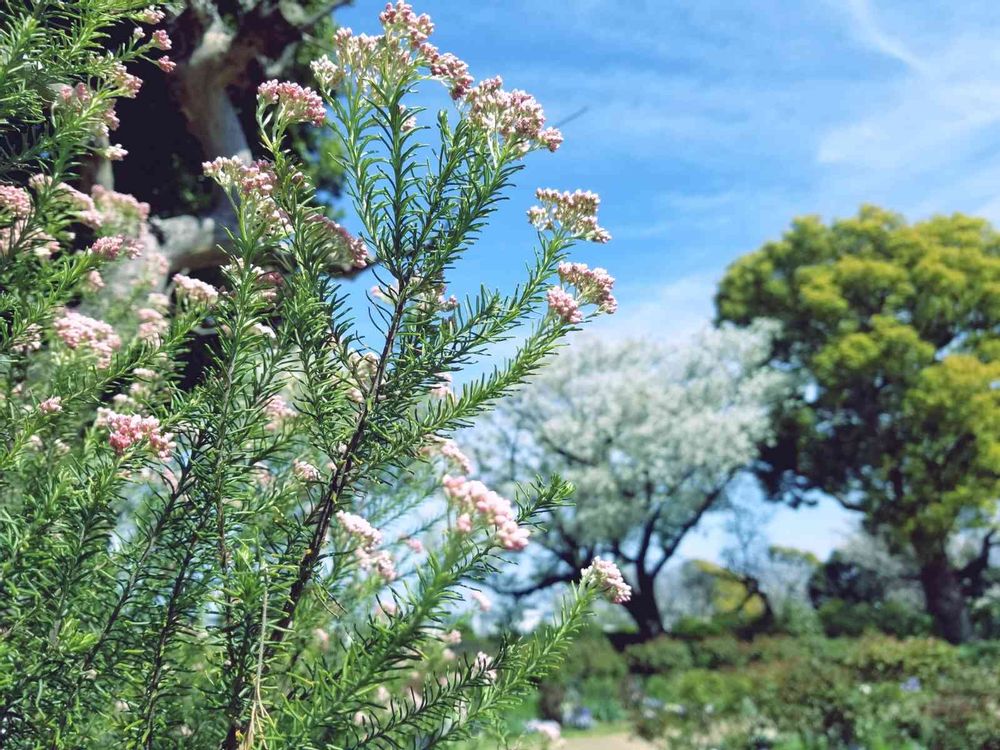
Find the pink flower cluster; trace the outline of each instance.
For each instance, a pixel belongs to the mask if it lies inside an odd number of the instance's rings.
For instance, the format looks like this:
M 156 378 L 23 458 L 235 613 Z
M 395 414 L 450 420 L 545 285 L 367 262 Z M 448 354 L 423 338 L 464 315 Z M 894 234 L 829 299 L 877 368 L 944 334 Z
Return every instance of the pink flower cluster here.
M 139 415 L 129 415 L 121 414 L 105 409 L 99 415 L 99 422 L 110 430 L 109 443 L 116 453 L 120 455 L 133 445 L 146 440 L 151 450 L 161 459 L 168 459 L 176 446 L 171 433 L 161 433 L 159 420 L 154 417 L 143 417 Z
M 132 195 L 109 190 L 99 185 L 95 185 L 91 191 L 94 207 L 99 212 L 101 219 L 101 228 L 108 233 L 116 233 L 138 238 L 144 231 L 150 212 L 150 204 L 138 200 Z
M 89 292 L 95 293 L 104 288 L 105 284 L 104 280 L 100 272 L 96 270 L 91 270 L 85 278 L 84 287 Z
M 612 292 L 615 280 L 604 268 L 598 268 L 590 269 L 586 264 L 563 262 L 558 267 L 558 274 L 562 282 L 574 286 L 579 294 L 580 302 L 597 305 L 602 312 L 612 314 L 617 311 L 617 301 Z
M 422 554 L 425 550 L 422 541 L 414 537 L 405 537 L 401 539 L 406 545 L 410 549 L 417 554 Z
M 339 29 L 335 36 L 334 45 L 338 66 L 325 57 L 314 62 L 312 67 L 318 81 L 326 88 L 338 87 L 349 73 L 359 86 L 368 86 L 378 74 L 401 78 L 421 67 L 427 68 L 431 76 L 443 82 L 450 90 L 453 99 L 462 99 L 473 83 L 467 64 L 451 53 L 443 53 L 427 41 L 435 26 L 427 14 L 417 15 L 408 3 L 400 1 L 393 5 L 388 3 L 380 16 L 384 31 L 381 36 L 355 35 L 350 28 Z
M 154 6 L 149 6 L 149 7 L 140 12 L 135 18 L 143 23 L 152 24 L 160 23 L 165 17 L 165 13 Z
M 263 269 L 255 269 L 259 271 L 257 278 L 258 282 L 262 288 L 260 293 L 263 298 L 272 302 L 278 297 L 278 289 L 284 282 L 284 278 L 279 271 L 263 271 Z
M 93 93 L 85 83 L 81 82 L 72 87 L 66 84 L 59 85 L 56 91 L 58 98 L 57 104 L 75 111 L 81 111 L 85 106 L 91 102 L 93 98 Z
M 94 98 L 92 89 L 86 84 L 81 82 L 72 87 L 64 84 L 56 90 L 57 98 L 53 105 L 54 110 L 66 110 L 75 114 L 87 116 L 90 121 L 91 131 L 94 136 L 108 136 L 110 131 L 118 127 L 119 122 L 114 110 L 114 102 L 110 101 L 101 105 L 100 109 L 91 109 Z
M 338 223 L 322 215 L 315 215 L 310 220 L 322 230 L 331 246 L 329 257 L 330 264 L 346 271 L 352 269 L 361 269 L 367 267 L 370 261 L 366 244 L 361 238 L 351 235 L 349 231 Z
M 70 349 L 74 350 L 83 347 L 96 354 L 98 366 L 103 368 L 109 366 L 113 354 L 121 345 L 121 340 L 110 325 L 103 321 L 97 320 L 73 311 L 66 311 L 63 316 L 54 321 L 54 328 L 56 333 Z
M 279 430 L 283 425 L 285 421 L 295 417 L 297 413 L 295 409 L 291 407 L 283 397 L 279 395 L 275 395 L 269 399 L 264 408 L 264 413 L 269 419 L 266 429 L 273 431 Z
M 406 63 L 410 63 L 410 53 L 416 53 L 416 61 L 426 66 L 432 77 L 442 81 L 450 90 L 452 98 L 456 100 L 463 98 L 473 83 L 467 64 L 452 53 L 442 53 L 433 45 L 426 41 L 435 28 L 430 16 L 426 14 L 417 15 L 408 3 L 400 0 L 394 5 L 388 3 L 380 16 L 384 31 L 384 38 L 391 50 L 398 50 L 400 41 L 406 46 Z
M 440 445 L 440 454 L 446 459 L 452 462 L 461 470 L 465 473 L 469 473 L 473 470 L 471 460 L 467 457 L 454 440 L 443 440 Z
M 160 343 L 162 335 L 169 329 L 169 323 L 167 319 L 159 310 L 149 307 L 138 309 L 137 314 L 140 324 L 137 331 L 137 337 L 141 340 L 156 345 Z
M 374 527 L 362 516 L 344 511 L 337 511 L 336 517 L 342 528 L 350 535 L 355 538 L 360 548 L 370 552 L 382 543 L 382 533 Z
M 111 83 L 121 89 L 125 98 L 135 98 L 140 91 L 143 83 L 142 79 L 128 72 L 125 66 L 121 62 L 117 61 L 112 64 L 109 79 Z
M 61 398 L 57 396 L 46 399 L 39 403 L 38 408 L 41 413 L 47 415 L 57 413 L 62 411 Z
M 0 223 L 7 224 L 0 229 L 0 255 L 7 255 L 11 254 L 16 243 L 23 239 L 27 223 L 27 219 L 31 210 L 31 198 L 29 193 L 23 189 L 9 184 L 0 185 Z M 58 246 L 52 244 L 52 238 L 46 234 L 38 238 L 42 244 L 43 251 L 42 255 L 49 255 L 56 250 Z
M 406 1 L 386 4 L 380 16 L 384 32 L 381 36 L 355 35 L 346 27 L 337 31 L 334 42 L 337 64 L 324 57 L 311 64 L 315 75 L 324 88 L 337 87 L 350 75 L 358 87 L 367 87 L 377 75 L 402 80 L 421 69 L 447 86 L 453 99 L 464 104 L 466 117 L 488 135 L 512 146 L 512 153 L 519 155 L 536 148 L 556 151 L 564 138 L 556 128 L 546 128 L 544 112 L 535 98 L 521 90 L 504 91 L 499 76 L 475 85 L 467 63 L 451 53 L 444 53 L 427 41 L 435 27 L 427 14 L 417 15 Z M 407 117 L 403 129 L 412 129 L 416 122 Z
M 167 51 L 172 48 L 172 43 L 167 32 L 162 29 L 154 31 L 151 37 L 151 44 L 159 50 Z
M 371 552 L 362 548 L 358 548 L 355 552 L 360 568 L 365 571 L 374 569 L 377 575 L 389 582 L 393 581 L 397 576 L 394 561 L 390 553 L 386 551 Z
M 88 252 L 108 260 L 113 260 L 123 253 L 131 259 L 141 256 L 142 246 L 133 239 L 120 235 L 106 237 L 99 237 L 90 247 Z
M 12 343 L 11 348 L 15 353 L 22 354 L 26 354 L 30 352 L 39 350 L 42 344 L 41 339 L 41 327 L 34 323 L 28 325 L 25 329 Z
M 246 163 L 238 157 L 219 157 L 212 161 L 203 163 L 203 170 L 205 174 L 216 181 L 224 188 L 237 188 L 244 198 L 253 199 L 260 201 L 271 200 L 271 195 L 276 185 L 276 177 L 271 164 L 263 160 Z
M 102 213 L 98 210 L 92 197 L 81 192 L 65 183 L 59 183 L 52 186 L 52 180 L 49 176 L 41 174 L 34 174 L 28 181 L 29 186 L 39 193 L 51 187 L 53 194 L 70 211 L 74 212 L 78 221 L 95 230 L 101 229 L 104 219 Z
M 550 311 L 559 317 L 568 324 L 577 324 L 583 321 L 583 314 L 575 297 L 561 287 L 557 286 L 552 286 L 547 293 L 547 300 Z
M 310 88 L 301 86 L 291 82 L 280 82 L 276 80 L 270 80 L 258 86 L 258 94 L 261 101 L 265 103 L 279 106 L 280 116 L 284 117 L 289 123 L 304 122 L 310 122 L 317 126 L 321 126 L 326 120 L 326 111 L 321 97 Z
M 501 137 L 506 142 L 513 142 L 522 152 L 535 148 L 546 148 L 551 151 L 557 150 L 563 139 L 560 131 L 554 128 L 544 128 L 545 118 L 541 105 L 529 94 L 521 90 L 504 91 L 502 77 L 497 76 L 483 81 L 468 92 L 465 98 L 468 119 L 483 130 Z
M 303 460 L 295 459 L 293 463 L 292 471 L 295 477 L 301 481 L 306 482 L 313 482 L 319 480 L 320 476 L 319 470 L 312 464 Z
M 417 15 L 409 4 L 403 0 L 399 0 L 394 7 L 391 3 L 387 3 L 379 18 L 388 37 L 399 36 L 407 38 L 412 46 L 417 46 L 425 42 L 434 29 L 434 25 L 429 15 L 425 14 Z
M 172 42 L 166 30 L 160 29 L 153 32 L 149 43 L 150 47 L 164 51 L 171 50 Z M 151 6 L 134 17 L 138 22 L 149 24 L 159 23 L 166 17 L 164 12 Z M 164 55 L 153 62 L 162 70 L 168 74 L 176 68 L 176 63 L 171 61 L 169 57 Z M 137 27 L 133 29 L 132 35 L 135 40 L 140 40 L 146 35 L 142 28 Z
M 591 565 L 581 571 L 581 578 L 584 583 L 590 583 L 598 587 L 612 603 L 619 604 L 625 603 L 631 599 L 631 588 L 625 581 L 619 569 L 613 561 L 605 560 L 600 557 L 595 557 Z
M 495 527 L 500 544 L 507 550 L 522 551 L 527 546 L 530 530 L 518 525 L 511 502 L 491 490 L 478 480 L 469 480 L 462 476 L 455 477 L 446 474 L 442 479 L 445 495 L 464 515 L 476 512 L 487 524 Z M 472 522 L 470 517 L 466 522 Z
M 440 53 L 436 47 L 428 43 L 420 44 L 419 51 L 432 76 L 440 80 L 450 89 L 451 97 L 455 100 L 463 99 L 469 92 L 474 80 L 466 63 L 452 53 Z
M 174 275 L 173 279 L 178 297 L 182 299 L 187 299 L 199 303 L 210 306 L 217 302 L 219 295 L 218 290 L 210 284 L 179 273 Z
M 19 243 L 24 243 L 23 249 L 30 249 L 39 259 L 46 260 L 59 249 L 59 244 L 49 233 L 34 231 L 29 233 L 27 219 L 31 209 L 31 195 L 22 189 L 12 185 L 0 185 L 0 223 L 6 224 L 0 228 L 0 256 L 12 254 Z M 35 175 L 29 181 L 29 185 L 36 186 L 46 179 L 43 175 Z
M 589 191 L 562 192 L 552 189 L 539 188 L 536 192 L 536 197 L 542 205 L 529 208 L 528 217 L 531 224 L 541 231 L 560 228 L 574 238 L 586 240 L 604 244 L 610 241 L 611 235 L 597 223 L 597 213 L 600 202 L 599 195 Z
M 348 68 L 352 72 L 359 84 L 364 86 L 373 75 L 377 56 L 384 42 L 384 37 L 364 34 L 354 35 L 350 28 L 340 28 L 335 34 L 333 46 L 342 71 L 340 77 L 342 82 Z
M 203 163 L 204 172 L 226 190 L 236 190 L 244 202 L 252 203 L 258 214 L 258 218 L 268 226 L 272 234 L 286 233 L 291 230 L 287 215 L 279 208 L 272 195 L 277 183 L 277 179 L 270 162 L 258 160 L 248 164 L 237 157 L 220 157 L 212 161 Z
M 477 590 L 470 591 L 470 596 L 478 605 L 481 611 L 488 612 L 492 609 L 493 604 L 489 597 Z
M 119 144 L 113 144 L 99 150 L 99 153 L 106 159 L 110 161 L 121 161 L 128 155 L 128 151 Z
M 472 462 L 459 447 L 457 443 L 453 440 L 440 437 L 432 436 L 424 447 L 419 451 L 421 455 L 430 458 L 440 456 L 450 463 L 465 475 L 472 472 Z
M 388 582 L 395 579 L 397 574 L 392 556 L 386 551 L 375 551 L 382 542 L 382 533 L 371 525 L 366 519 L 358 515 L 340 510 L 336 515 L 340 525 L 356 542 L 355 555 L 362 570 L 369 570 L 374 569 L 378 575 Z
M 343 69 L 338 66 L 325 55 L 309 63 L 311 68 L 322 89 L 329 89 L 334 88 L 342 82 L 344 74 Z
M 0 184 L 0 209 L 7 211 L 14 219 L 24 219 L 30 214 L 31 208 L 31 198 L 29 193 L 22 188 L 7 184 Z

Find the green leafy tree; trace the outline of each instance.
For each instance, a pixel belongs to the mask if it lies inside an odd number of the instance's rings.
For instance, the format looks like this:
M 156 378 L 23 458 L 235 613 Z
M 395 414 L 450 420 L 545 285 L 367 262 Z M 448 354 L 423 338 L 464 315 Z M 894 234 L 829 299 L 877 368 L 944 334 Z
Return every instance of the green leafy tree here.
M 986 221 L 961 215 L 938 217 L 911 225 L 894 213 L 865 206 L 856 217 L 826 225 L 814 217 L 797 220 L 785 236 L 738 260 L 726 272 L 716 298 L 719 319 L 745 325 L 760 317 L 776 319 L 783 325 L 774 345 L 774 360 L 800 378 L 798 397 L 780 415 L 778 443 L 764 450 L 761 472 L 773 496 L 801 503 L 822 493 L 863 514 L 867 525 L 916 557 L 927 607 L 942 635 L 955 643 L 971 637 L 968 598 L 988 566 L 996 519 L 1000 474 L 1000 236 Z M 953 557 L 951 544 L 960 533 L 986 533 L 979 557 L 963 565 Z

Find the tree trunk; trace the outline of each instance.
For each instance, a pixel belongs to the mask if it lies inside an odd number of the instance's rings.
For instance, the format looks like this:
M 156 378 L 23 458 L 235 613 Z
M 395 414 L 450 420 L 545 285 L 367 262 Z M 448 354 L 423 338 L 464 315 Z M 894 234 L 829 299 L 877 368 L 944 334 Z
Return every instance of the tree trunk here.
M 636 583 L 633 587 L 632 597 L 624 606 L 637 625 L 639 636 L 642 642 L 650 640 L 664 633 L 661 614 L 656 600 L 653 577 L 646 574 L 640 574 Z
M 972 628 L 967 604 L 957 572 L 953 568 L 944 550 L 939 550 L 935 554 L 923 558 L 920 570 L 920 578 L 926 601 L 927 609 L 934 619 L 937 632 L 944 638 L 954 644 L 964 643 L 972 638 Z

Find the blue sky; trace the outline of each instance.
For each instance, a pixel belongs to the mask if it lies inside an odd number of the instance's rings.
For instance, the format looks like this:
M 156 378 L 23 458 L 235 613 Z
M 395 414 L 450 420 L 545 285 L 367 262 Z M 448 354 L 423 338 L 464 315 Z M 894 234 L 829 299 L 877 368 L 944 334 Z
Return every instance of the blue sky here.
M 1000 2 L 989 0 L 750 0 L 567 0 L 559 3 L 536 0 L 415 0 L 416 11 L 430 13 L 438 27 L 432 42 L 466 60 L 477 79 L 501 73 L 508 87 L 525 88 L 541 100 L 551 123 L 574 117 L 562 127 L 567 141 L 556 155 L 534 154 L 510 199 L 454 283 L 458 289 L 480 282 L 509 287 L 520 277 L 533 235 L 523 220 L 535 186 L 593 189 L 602 196 L 601 221 L 615 236 L 611 245 L 578 248 L 578 260 L 607 267 L 616 277 L 620 312 L 597 325 L 605 336 L 644 335 L 678 342 L 711 318 L 713 286 L 731 261 L 781 233 L 796 214 L 815 213 L 828 218 L 852 214 L 864 202 L 878 203 L 916 220 L 934 213 L 964 211 L 1000 221 Z M 776 511 L 768 527 L 773 540 L 824 554 L 850 532 L 851 518 L 829 505 L 811 511 Z M 379 3 L 361 2 L 337 13 L 338 21 L 359 31 L 376 32 Z M 710 528 L 687 543 L 685 554 L 717 556 L 722 534 Z

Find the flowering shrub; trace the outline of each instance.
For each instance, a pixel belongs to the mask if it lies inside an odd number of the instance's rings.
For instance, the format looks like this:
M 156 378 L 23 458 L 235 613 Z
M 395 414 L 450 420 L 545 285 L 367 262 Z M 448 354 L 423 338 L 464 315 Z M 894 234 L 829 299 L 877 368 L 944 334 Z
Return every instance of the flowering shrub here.
M 168 270 L 147 242 L 149 206 L 109 189 L 71 187 L 75 161 L 125 157 L 106 137 L 115 126 L 114 99 L 137 94 L 142 84 L 125 65 L 145 56 L 169 73 L 169 36 L 144 26 L 162 21 L 163 13 L 122 0 L 83 6 L 79 15 L 45 2 L 4 19 L 0 102 L 15 150 L 0 163 L 0 350 L 0 746 L 63 748 L 432 747 L 479 732 L 557 662 L 596 596 L 626 601 L 629 589 L 612 563 L 600 561 L 570 590 L 554 623 L 529 637 L 505 640 L 495 653 L 465 653 L 451 623 L 466 598 L 489 608 L 476 583 L 527 543 L 539 516 L 566 500 L 570 488 L 558 479 L 521 486 L 507 498 L 468 476 L 473 466 L 448 436 L 526 379 L 577 323 L 614 308 L 610 275 L 568 263 L 568 249 L 579 240 L 607 241 L 593 194 L 539 191 L 541 206 L 529 211 L 539 241 L 535 263 L 512 295 L 486 289 L 462 302 L 446 294 L 447 272 L 468 251 L 531 151 L 554 151 L 562 141 L 530 94 L 505 90 L 499 77 L 476 84 L 463 61 L 430 45 L 431 21 L 401 1 L 382 12 L 382 36 L 337 33 L 335 55 L 314 62 L 318 92 L 288 81 L 262 84 L 256 114 L 264 158 L 252 164 L 227 156 L 204 166 L 233 203 L 238 226 L 226 246 L 225 289 L 178 273 L 166 290 L 155 286 Z M 312 200 L 314 189 L 285 145 L 295 123 L 332 129 L 359 224 L 353 233 L 323 216 Z M 451 377 L 527 324 L 531 327 L 511 359 L 485 377 L 454 389 Z M 181 387 L 185 352 L 195 328 L 215 330 L 219 342 L 198 382 Z M 333 271 L 370 267 L 378 283 L 367 310 L 350 308 Z M 406 101 L 422 85 L 436 82 L 448 88 L 456 109 L 432 119 Z M 31 57 L 52 44 L 66 46 L 65 64 L 38 71 Z M 124 45 L 106 52 L 107 28 L 139 24 Z M 364 338 L 354 318 L 370 316 L 378 331 Z M 127 284 L 108 294 L 104 277 L 124 274 Z M 440 513 L 413 510 L 435 495 Z

